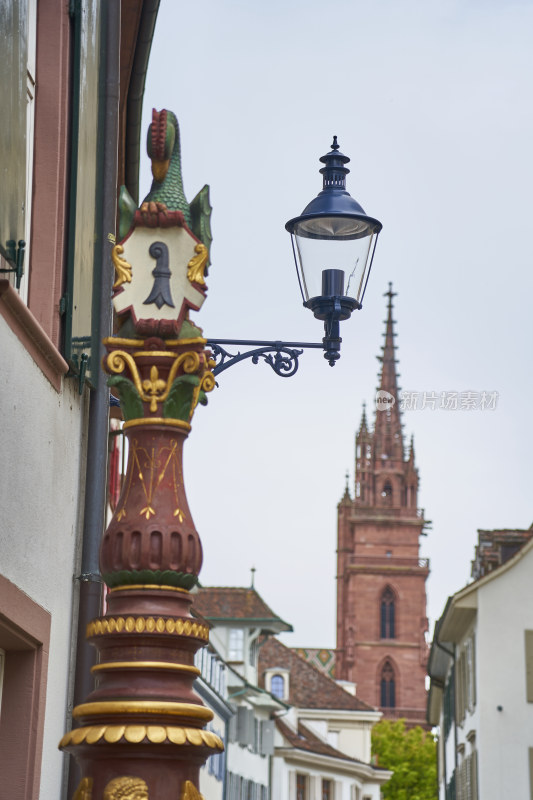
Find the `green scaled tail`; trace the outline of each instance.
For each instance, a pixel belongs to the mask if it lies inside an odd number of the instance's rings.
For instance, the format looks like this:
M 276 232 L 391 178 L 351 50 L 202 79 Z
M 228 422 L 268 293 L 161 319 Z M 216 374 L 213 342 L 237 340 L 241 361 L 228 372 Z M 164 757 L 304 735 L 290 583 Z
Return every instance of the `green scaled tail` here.
M 167 110 L 167 125 L 173 125 L 175 129 L 175 140 L 167 173 L 163 181 L 159 182 L 154 179 L 149 194 L 145 197 L 144 202 L 161 202 L 171 211 L 182 211 L 187 227 L 191 228 L 191 217 L 189 205 L 185 196 L 181 171 L 181 158 L 179 126 L 175 114 Z

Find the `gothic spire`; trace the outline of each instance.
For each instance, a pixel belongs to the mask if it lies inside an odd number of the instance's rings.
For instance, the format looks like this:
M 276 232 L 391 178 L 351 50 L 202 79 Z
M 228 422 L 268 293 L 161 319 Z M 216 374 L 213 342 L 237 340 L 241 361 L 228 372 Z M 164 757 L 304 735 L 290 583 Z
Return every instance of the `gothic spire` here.
M 384 296 L 388 298 L 385 338 L 382 353 L 378 358 L 382 365 L 380 377 L 379 391 L 376 404 L 375 441 L 376 448 L 375 452 L 378 459 L 390 458 L 403 460 L 403 440 L 399 401 L 399 396 L 395 354 L 393 308 L 393 297 L 397 296 L 392 290 L 392 283 L 389 283 L 389 288 Z
M 363 402 L 362 414 L 361 421 L 359 429 L 359 436 L 363 433 L 367 433 L 368 431 L 368 426 L 366 416 L 366 404 L 367 403 Z
M 345 500 L 351 500 L 349 489 L 349 472 L 347 469 L 345 476 L 345 489 L 344 494 L 342 499 Z

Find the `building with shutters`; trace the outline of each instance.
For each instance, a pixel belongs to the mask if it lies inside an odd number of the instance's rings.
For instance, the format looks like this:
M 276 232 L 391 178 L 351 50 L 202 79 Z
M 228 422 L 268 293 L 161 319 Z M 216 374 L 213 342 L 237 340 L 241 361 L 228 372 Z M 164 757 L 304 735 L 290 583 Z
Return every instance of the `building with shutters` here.
M 226 741 L 226 800 L 268 800 L 273 796 L 271 782 L 271 760 L 274 744 L 274 715 L 287 710 L 286 704 L 258 685 L 258 659 L 261 645 L 265 638 L 284 631 L 292 631 L 292 627 L 276 615 L 253 588 L 227 587 L 201 587 L 194 593 L 193 613 L 201 615 L 211 627 L 209 639 L 226 664 L 225 676 L 227 701 L 233 712 Z M 203 698 L 211 708 L 208 699 Z
M 371 764 L 371 729 L 382 715 L 353 694 L 353 685 L 347 691 L 276 639 L 274 634 L 293 629 L 275 614 L 253 588 L 219 587 L 202 587 L 196 592 L 193 612 L 202 616 L 211 626 L 210 641 L 226 662 L 227 702 L 233 710 L 226 742 L 226 785 L 225 800 L 268 800 L 274 797 L 286 800 L 367 800 L 379 800 L 381 786 L 390 778 L 390 773 Z
M 109 392 L 103 375 L 97 386 L 101 338 L 110 332 L 113 240 L 118 186 L 125 183 L 136 196 L 142 94 L 159 0 L 45 0 L 0 0 L 0 93 L 2 112 L 0 131 L 0 341 L 0 406 L 2 417 L 2 463 L 0 467 L 0 725 L 0 794 L 7 798 L 66 798 L 68 759 L 57 747 L 70 721 L 76 678 L 77 621 L 81 620 L 81 642 L 85 643 L 83 596 L 100 603 L 102 591 L 96 563 L 82 562 L 90 538 L 98 542 L 103 533 Z M 92 681 L 89 662 L 83 673 Z
M 356 683 L 358 697 L 381 710 L 388 719 L 405 718 L 408 725 L 425 724 L 427 646 L 425 636 L 428 628 L 425 585 L 429 572 L 429 561 L 420 556 L 420 543 L 426 524 L 423 511 L 418 508 L 418 476 L 413 441 L 406 450 L 403 433 L 394 343 L 393 292 L 389 286 L 385 338 L 382 354 L 380 382 L 375 401 L 374 425 L 370 428 L 364 408 L 356 438 L 355 489 L 353 499 L 347 488 L 338 508 L 337 578 L 337 640 L 334 675 L 336 679 Z
M 380 800 L 382 786 L 391 776 L 390 772 L 372 764 L 371 741 L 371 728 L 383 715 L 354 695 L 354 685 L 343 688 L 277 639 L 271 637 L 261 646 L 259 660 L 260 684 L 289 705 L 286 712 L 275 716 L 275 742 L 273 764 L 273 784 L 276 798 L 282 800 Z
M 199 675 L 194 684 L 194 690 L 201 698 L 205 705 L 209 707 L 213 713 L 213 719 L 207 724 L 206 729 L 217 735 L 223 742 L 226 748 L 229 738 L 230 724 L 234 714 L 234 709 L 229 705 L 227 681 L 228 675 L 228 667 L 211 643 L 195 653 L 195 665 L 199 671 Z M 226 788 L 226 750 L 210 756 L 207 761 L 200 769 L 200 783 L 199 788 L 202 796 L 211 800 L 224 800 Z
M 472 572 L 475 580 L 449 598 L 442 615 L 436 624 L 428 665 L 430 684 L 428 700 L 428 722 L 438 728 L 438 764 L 439 800 L 498 800 L 509 795 L 524 798 L 533 797 L 533 597 L 531 576 L 533 571 L 533 540 L 530 531 L 480 531 Z M 522 542 L 521 550 L 513 548 L 518 540 Z

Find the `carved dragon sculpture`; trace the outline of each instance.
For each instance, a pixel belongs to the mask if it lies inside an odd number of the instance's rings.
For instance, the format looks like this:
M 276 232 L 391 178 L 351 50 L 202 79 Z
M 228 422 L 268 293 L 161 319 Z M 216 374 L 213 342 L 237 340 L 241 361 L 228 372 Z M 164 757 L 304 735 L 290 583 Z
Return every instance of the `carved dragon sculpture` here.
M 209 186 L 205 185 L 189 205 L 186 199 L 182 181 L 179 125 L 174 113 L 165 109 L 158 112 L 153 108 L 152 122 L 148 129 L 147 144 L 147 151 L 152 163 L 153 182 L 150 190 L 138 210 L 125 185 L 121 187 L 119 202 L 120 219 L 119 224 L 119 240 L 124 239 L 134 221 L 149 227 L 166 227 L 176 224 L 176 220 L 181 218 L 187 226 L 206 248 L 209 254 L 212 240 L 210 220 L 211 212 L 209 197 Z M 206 273 L 211 262 L 208 254 Z

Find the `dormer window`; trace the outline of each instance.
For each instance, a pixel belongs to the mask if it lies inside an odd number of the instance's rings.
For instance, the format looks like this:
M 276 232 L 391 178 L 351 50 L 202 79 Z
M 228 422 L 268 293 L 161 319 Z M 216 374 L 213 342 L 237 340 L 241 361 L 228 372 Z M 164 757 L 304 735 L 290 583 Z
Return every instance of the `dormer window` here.
M 243 629 L 233 628 L 229 630 L 229 637 L 228 660 L 230 661 L 243 661 L 244 657 L 244 633 Z
M 265 671 L 264 676 L 264 686 L 273 696 L 280 700 L 287 701 L 289 697 L 289 684 L 290 672 L 286 668 L 280 667 L 274 667 Z

